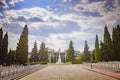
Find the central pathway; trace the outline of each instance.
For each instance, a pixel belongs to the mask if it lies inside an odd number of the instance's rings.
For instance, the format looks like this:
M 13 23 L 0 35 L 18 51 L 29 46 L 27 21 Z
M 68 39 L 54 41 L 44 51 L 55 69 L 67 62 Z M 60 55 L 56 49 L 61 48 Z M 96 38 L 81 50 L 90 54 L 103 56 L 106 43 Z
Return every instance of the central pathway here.
M 103 75 L 98 73 L 94 72 L 81 68 L 81 66 L 75 65 L 53 65 L 49 66 L 33 73 L 19 80 L 117 80 L 117 79 Z

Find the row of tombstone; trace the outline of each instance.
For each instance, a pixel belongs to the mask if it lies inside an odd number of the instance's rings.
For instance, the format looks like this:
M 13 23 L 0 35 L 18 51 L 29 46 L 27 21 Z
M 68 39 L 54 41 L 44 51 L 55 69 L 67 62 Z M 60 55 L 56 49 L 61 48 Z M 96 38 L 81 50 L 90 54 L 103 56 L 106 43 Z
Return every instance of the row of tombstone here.
M 23 74 L 29 72 L 38 68 L 42 66 L 43 65 L 28 65 L 24 66 L 22 65 L 18 65 L 4 66 L 0 65 L 0 80 L 2 79 L 3 80 L 7 80 L 12 78 Z
M 120 61 L 108 61 L 110 62 L 105 62 L 91 63 L 84 63 L 83 65 L 92 67 L 93 68 L 98 68 L 111 71 L 116 72 L 120 72 Z

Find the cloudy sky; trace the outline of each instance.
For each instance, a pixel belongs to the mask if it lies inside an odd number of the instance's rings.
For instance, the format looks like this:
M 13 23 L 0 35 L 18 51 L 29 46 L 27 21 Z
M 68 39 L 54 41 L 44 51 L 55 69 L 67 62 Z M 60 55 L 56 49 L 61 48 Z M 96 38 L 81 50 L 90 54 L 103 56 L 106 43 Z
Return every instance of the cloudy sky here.
M 95 35 L 98 34 L 99 38 L 99 40 L 103 40 L 103 36 L 104 26 L 107 25 L 110 32 L 112 31 L 113 26 L 116 26 L 119 22 L 120 24 L 120 0 L 0 0 L 0 27 L 3 27 L 4 32 L 8 31 L 9 39 L 9 48 L 14 49 L 16 49 L 17 43 L 23 28 L 25 24 L 27 24 L 29 29 L 29 50 L 30 52 L 36 39 L 39 48 L 41 41 L 45 42 L 47 47 L 57 50 L 60 48 L 63 50 L 68 48 L 69 41 L 72 40 L 74 44 L 75 50 L 78 50 L 82 52 L 84 48 L 84 41 L 87 39 L 90 50 L 94 49 Z

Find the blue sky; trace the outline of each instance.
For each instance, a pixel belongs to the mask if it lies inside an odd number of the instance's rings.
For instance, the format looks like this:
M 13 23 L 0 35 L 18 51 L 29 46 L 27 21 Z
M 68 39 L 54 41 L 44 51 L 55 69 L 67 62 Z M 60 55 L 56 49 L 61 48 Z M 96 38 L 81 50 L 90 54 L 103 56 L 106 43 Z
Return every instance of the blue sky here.
M 38 48 L 39 48 L 42 41 L 46 43 L 46 46 L 52 49 L 58 50 L 61 47 L 62 51 L 68 48 L 69 41 L 72 40 L 74 44 L 75 50 L 80 50 L 78 51 L 82 52 L 84 48 L 84 41 L 87 39 L 90 50 L 94 50 L 95 35 L 98 34 L 99 38 L 99 40 L 103 40 L 103 36 L 104 26 L 107 25 L 110 32 L 111 33 L 113 27 L 120 23 L 120 0 L 0 0 L 0 27 L 3 27 L 4 32 L 8 31 L 9 41 L 9 48 L 13 49 L 17 49 L 16 48 L 20 35 L 25 24 L 27 24 L 29 29 L 29 50 L 30 52 L 32 48 L 35 40 L 36 40 L 38 44 Z

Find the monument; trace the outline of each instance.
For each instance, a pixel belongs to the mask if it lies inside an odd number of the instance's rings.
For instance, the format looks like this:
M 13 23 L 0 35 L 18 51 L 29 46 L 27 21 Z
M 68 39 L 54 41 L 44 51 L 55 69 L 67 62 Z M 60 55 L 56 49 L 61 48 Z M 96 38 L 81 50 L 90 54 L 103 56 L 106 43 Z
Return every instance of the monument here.
M 63 64 L 61 60 L 60 52 L 60 48 L 58 54 L 58 62 L 57 60 L 56 64 Z

